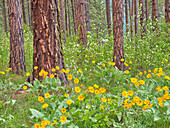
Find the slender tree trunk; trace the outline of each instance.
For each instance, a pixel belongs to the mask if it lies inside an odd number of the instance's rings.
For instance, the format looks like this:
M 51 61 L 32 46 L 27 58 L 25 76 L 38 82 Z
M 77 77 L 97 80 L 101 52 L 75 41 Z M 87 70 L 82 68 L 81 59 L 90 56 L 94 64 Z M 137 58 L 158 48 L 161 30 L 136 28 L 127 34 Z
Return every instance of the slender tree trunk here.
M 71 0 L 72 10 L 73 19 L 74 29 L 74 34 L 76 35 L 77 26 L 76 21 L 75 10 L 75 8 L 74 4 L 75 6 L 74 2 L 76 1 L 72 0 Z
M 25 6 L 25 0 L 21 0 L 22 4 L 22 8 L 23 16 L 23 21 L 26 25 L 27 23 L 26 19 Z
M 113 29 L 114 29 L 114 0 L 112 0 L 112 17 Z M 114 33 L 114 32 L 113 30 L 113 35 Z
M 128 11 L 127 4 L 127 0 L 125 0 L 125 10 L 126 22 L 126 33 L 129 31 L 127 25 L 128 27 Z
M 69 1 L 67 0 L 67 4 L 68 12 L 68 17 L 69 29 L 69 37 L 71 34 L 71 27 L 70 18 L 70 14 Z
M 152 0 L 152 20 L 154 21 L 158 20 L 158 9 L 157 0 Z
M 138 1 L 136 0 L 134 0 L 134 7 L 135 21 L 135 35 L 137 33 L 138 29 Z
M 61 39 L 60 26 L 60 22 L 58 4 L 57 0 L 32 0 L 32 6 L 33 26 L 33 36 L 34 34 L 33 41 L 34 50 L 33 59 L 33 67 L 38 66 L 38 69 L 33 69 L 33 80 L 38 79 L 41 81 L 44 79 L 44 75 L 45 77 L 49 76 L 48 77 L 52 74 L 52 70 L 51 69 L 56 67 L 57 66 L 61 67 L 59 68 L 61 69 L 65 69 L 63 55 Z M 57 69 L 56 73 L 57 73 L 56 77 L 59 77 L 61 81 L 64 81 L 64 84 L 67 84 L 67 78 L 65 74 L 66 73 L 60 73 Z M 49 73 L 44 74 L 42 70 Z
M 80 38 L 78 42 L 83 44 L 84 45 L 88 44 L 87 43 L 87 36 L 85 26 L 84 27 L 85 21 L 84 23 L 85 19 L 84 21 L 85 17 L 85 13 L 84 10 L 85 2 L 84 4 L 83 0 L 77 0 L 77 4 L 76 2 L 77 6 L 77 10 L 76 14 L 77 12 L 76 18 L 77 16 L 76 20 L 77 18 L 77 26 Z
M 145 14 L 144 11 L 144 0 L 139 0 L 139 4 L 141 8 L 142 13 L 140 15 L 140 23 L 142 27 L 142 31 L 141 38 L 143 38 L 143 35 L 146 31 L 146 24 L 144 22 L 145 15 L 143 14 Z
M 156 24 L 154 23 L 157 19 L 158 21 L 158 9 L 157 0 L 152 0 L 152 19 L 154 28 L 153 31 L 156 29 Z
M 110 9 L 110 0 L 106 0 L 106 9 L 107 21 L 108 33 L 110 37 L 111 31 L 111 22 Z
M 148 0 L 145 0 L 145 8 L 146 20 L 146 24 L 149 19 L 148 8 Z
M 65 20 L 66 32 L 67 38 L 68 36 L 68 28 L 67 15 L 67 0 L 64 1 L 65 7 Z
M 64 37 L 63 38 L 65 44 L 65 35 L 66 29 L 65 22 L 64 13 L 63 4 L 63 0 L 59 0 L 60 14 L 60 19 L 61 29 Z
M 119 70 L 123 70 L 123 61 L 120 60 L 124 58 L 123 43 L 123 0 L 113 0 L 115 1 L 111 4 L 114 4 L 115 11 L 114 12 L 114 51 L 113 60 L 116 64 L 115 65 Z
M 3 13 L 4 23 L 6 35 L 8 35 L 8 30 L 7 23 L 6 10 L 5 4 L 5 0 L 3 0 Z
M 131 40 L 133 36 L 133 20 L 134 22 L 133 17 L 133 6 L 134 8 L 133 4 L 133 0 L 132 0 L 132 4 L 131 5 L 131 0 L 129 0 L 129 6 L 130 20 L 130 24 L 131 36 Z
M 28 15 L 29 27 L 31 27 L 31 23 L 30 10 L 30 0 L 27 0 L 28 13 Z
M 24 41 L 23 32 L 23 25 L 22 16 L 21 5 L 20 0 L 8 0 L 8 13 L 9 21 L 10 39 L 10 56 L 9 67 L 12 68 L 12 71 L 18 74 L 24 73 L 26 72 L 25 59 Z
M 86 31 L 90 31 L 91 30 L 90 26 L 89 13 L 89 0 L 84 0 L 86 1 L 85 12 L 86 16 L 85 14 L 86 18 L 85 16 L 86 22 Z
M 165 0 L 165 21 L 166 23 L 170 23 L 170 1 L 169 0 Z

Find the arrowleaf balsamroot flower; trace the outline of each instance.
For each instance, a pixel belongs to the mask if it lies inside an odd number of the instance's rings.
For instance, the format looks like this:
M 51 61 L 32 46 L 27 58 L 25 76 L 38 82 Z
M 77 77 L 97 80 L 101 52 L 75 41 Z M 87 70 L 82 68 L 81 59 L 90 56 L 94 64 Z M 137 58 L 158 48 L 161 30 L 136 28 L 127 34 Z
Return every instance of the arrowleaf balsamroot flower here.
M 79 94 L 78 99 L 80 102 L 82 100 L 83 101 L 85 97 L 84 98 L 81 94 L 80 96 Z
M 64 108 L 62 108 L 61 111 L 62 113 L 66 113 L 66 109 Z
M 74 83 L 78 84 L 79 83 L 79 79 L 77 78 L 75 78 L 74 81 Z
M 49 93 L 45 93 L 44 97 L 45 96 L 47 98 L 51 97 L 50 96 L 50 94 Z
M 123 91 L 122 94 L 126 99 L 128 97 L 128 93 L 125 91 Z
M 27 86 L 23 86 L 23 89 L 26 90 L 27 88 Z
M 73 78 L 73 77 L 70 73 L 68 76 L 69 81 L 70 80 L 74 79 Z
M 138 82 L 137 81 L 137 78 L 131 78 L 131 82 L 134 83 Z
M 67 117 L 63 116 L 60 117 L 60 122 L 62 122 L 62 123 L 66 121 L 67 119 Z
M 47 102 L 46 104 L 44 104 L 43 103 L 42 108 L 47 108 L 48 106 Z
M 39 96 L 38 99 L 39 102 L 44 103 L 44 98 L 41 96 Z
M 66 103 L 67 104 L 69 105 L 73 103 L 72 102 L 71 100 L 67 100 Z
M 75 91 L 76 93 L 80 93 L 81 91 L 80 87 L 75 87 Z

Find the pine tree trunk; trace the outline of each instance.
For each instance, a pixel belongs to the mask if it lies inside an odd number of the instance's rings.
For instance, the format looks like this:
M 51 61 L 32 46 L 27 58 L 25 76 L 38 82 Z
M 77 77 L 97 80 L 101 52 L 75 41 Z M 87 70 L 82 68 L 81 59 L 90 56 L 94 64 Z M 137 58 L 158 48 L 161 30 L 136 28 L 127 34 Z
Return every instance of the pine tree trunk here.
M 76 21 L 75 10 L 75 8 L 74 4 L 75 6 L 74 2 L 76 1 L 72 0 L 71 0 L 72 10 L 73 19 L 74 29 L 74 34 L 76 35 L 77 26 Z
M 65 20 L 66 32 L 67 38 L 68 36 L 68 28 L 67 15 L 67 0 L 64 1 L 65 9 Z
M 23 21 L 26 25 L 27 24 L 25 11 L 25 0 L 21 0 L 22 4 L 22 8 L 23 16 Z
M 69 1 L 67 0 L 67 5 L 68 11 L 67 9 L 68 13 L 68 17 L 69 29 L 69 37 L 71 34 L 71 27 L 70 18 L 70 14 Z
M 3 16 L 4 20 L 5 32 L 7 36 L 8 34 L 8 30 L 7 23 L 6 10 L 5 4 L 5 0 L 3 0 Z
M 145 0 L 145 8 L 146 20 L 146 24 L 149 19 L 148 8 L 148 0 Z
M 158 9 L 157 0 L 152 0 L 152 18 L 154 29 L 153 30 L 154 32 L 157 27 L 155 23 L 157 19 L 158 21 Z
M 9 67 L 12 68 L 12 71 L 18 74 L 24 73 L 26 72 L 25 59 L 24 41 L 23 32 L 23 25 L 22 16 L 21 5 L 20 0 L 9 0 L 7 1 L 8 7 L 8 13 L 9 21 L 10 39 L 10 56 Z
M 52 74 L 52 70 L 51 69 L 56 67 L 57 66 L 61 67 L 59 68 L 61 69 L 65 69 L 63 55 L 62 45 L 61 41 L 60 22 L 58 4 L 57 0 L 32 0 L 32 7 L 33 25 L 33 43 L 34 49 L 33 60 L 33 67 L 38 66 L 38 69 L 33 69 L 33 80 L 37 79 L 41 81 L 44 79 L 44 76 L 48 77 Z M 65 81 L 64 82 L 63 84 L 67 85 L 67 78 L 65 73 L 61 73 L 61 72 L 57 70 L 56 73 L 55 77 L 59 77 L 61 81 Z M 43 74 L 42 77 L 39 73 L 43 70 L 49 73 L 47 75 Z
M 133 20 L 134 22 L 133 17 L 133 12 L 134 8 L 133 10 L 134 7 L 133 0 L 132 1 L 132 6 L 131 4 L 131 0 L 129 0 L 129 6 L 130 20 L 130 24 L 131 36 L 131 40 L 133 36 Z
M 86 30 L 84 24 L 85 26 L 85 21 L 84 23 L 85 19 L 85 11 L 84 13 L 85 9 L 84 11 L 85 2 L 84 4 L 83 0 L 77 0 L 76 5 L 77 3 L 77 9 L 76 14 L 77 12 L 76 18 L 77 16 L 76 20 L 77 18 L 77 26 L 79 34 L 79 38 L 80 37 L 78 41 L 80 43 L 84 45 L 88 44 L 87 43 L 87 37 Z
M 63 4 L 63 0 L 59 0 L 60 16 L 60 19 L 61 23 L 60 21 L 61 27 L 61 29 L 64 37 L 63 38 L 65 44 L 65 37 L 66 29 L 65 22 L 64 13 Z
M 138 29 L 138 1 L 136 0 L 134 0 L 134 7 L 135 21 L 135 35 L 137 33 Z
M 112 17 L 113 29 L 114 29 L 114 0 L 112 0 Z M 114 32 L 113 30 L 113 35 L 114 33 Z
M 125 10 L 126 22 L 126 34 L 129 30 L 128 29 L 128 11 L 127 4 L 127 0 L 125 0 Z
M 114 50 L 113 61 L 115 62 L 115 66 L 120 70 L 123 70 L 123 61 L 120 60 L 124 58 L 123 43 L 123 0 L 114 0 L 114 3 L 113 1 L 115 11 L 114 12 Z
M 165 21 L 166 23 L 170 23 L 170 1 L 169 0 L 165 0 Z
M 110 37 L 111 31 L 111 22 L 110 9 L 110 0 L 106 0 L 106 11 L 107 19 L 107 23 L 108 33 Z
M 152 20 L 154 21 L 158 20 L 158 9 L 157 0 L 152 0 Z
M 29 27 L 31 27 L 31 23 L 30 10 L 30 0 L 27 0 L 28 13 L 28 15 Z
M 140 23 L 142 27 L 141 39 L 142 37 L 143 39 L 143 35 L 146 31 L 146 24 L 144 22 L 145 15 L 143 14 L 145 14 L 144 11 L 144 0 L 139 0 L 139 4 L 141 8 L 142 14 L 141 12 L 140 19 Z
M 91 30 L 90 26 L 89 13 L 89 0 L 85 0 L 86 2 L 85 8 L 85 12 L 86 16 L 85 14 L 86 24 L 86 31 L 90 31 Z

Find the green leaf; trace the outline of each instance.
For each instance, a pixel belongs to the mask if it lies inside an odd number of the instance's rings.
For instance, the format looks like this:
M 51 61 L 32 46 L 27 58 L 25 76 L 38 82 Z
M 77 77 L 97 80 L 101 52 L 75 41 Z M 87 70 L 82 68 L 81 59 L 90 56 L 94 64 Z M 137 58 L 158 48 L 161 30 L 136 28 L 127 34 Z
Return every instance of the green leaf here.
M 156 115 L 154 117 L 154 121 L 157 121 L 161 119 L 161 118 Z
M 117 114 L 118 120 L 120 121 L 122 117 L 122 113 L 120 112 L 118 113 Z
M 17 100 L 12 100 L 12 105 L 14 105 L 16 101 Z
M 29 108 L 29 109 L 31 112 L 33 116 L 34 117 L 35 117 L 39 118 L 44 116 L 44 114 L 35 109 L 33 109 Z

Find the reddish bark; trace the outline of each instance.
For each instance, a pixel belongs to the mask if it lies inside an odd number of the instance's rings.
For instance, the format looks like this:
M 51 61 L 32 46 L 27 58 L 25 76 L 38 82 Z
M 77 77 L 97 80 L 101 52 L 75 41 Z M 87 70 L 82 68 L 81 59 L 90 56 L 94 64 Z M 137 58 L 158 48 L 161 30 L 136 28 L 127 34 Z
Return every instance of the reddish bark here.
M 127 4 L 127 0 L 125 0 L 125 10 L 126 22 L 126 33 L 129 31 L 127 25 L 128 27 L 128 13 Z
M 149 19 L 148 8 L 148 0 L 145 0 L 145 11 L 146 19 L 146 23 Z
M 69 5 L 69 1 L 67 0 L 67 5 L 68 11 L 67 9 L 68 13 L 68 17 L 69 29 L 69 37 L 71 34 L 71 29 L 70 16 L 70 12 Z
M 111 31 L 111 22 L 110 9 L 110 0 L 106 0 L 106 11 L 107 21 L 108 33 L 110 37 Z
M 60 26 L 60 22 L 58 4 L 57 0 L 32 0 L 32 6 L 33 26 L 33 36 L 34 34 L 33 41 L 34 50 L 33 59 L 33 67 L 38 66 L 38 69 L 33 69 L 33 81 L 34 79 L 38 79 L 41 81 L 45 78 L 38 73 L 42 70 L 43 70 L 47 72 L 49 77 L 52 73 L 51 69 L 56 67 L 57 66 L 61 67 L 59 68 L 61 69 L 65 69 L 63 54 L 61 39 Z M 60 73 L 57 69 L 56 73 L 57 73 L 56 77 L 59 77 L 61 81 L 64 81 L 64 84 L 67 84 L 67 78 L 65 73 Z
M 86 1 L 85 10 L 85 18 L 86 22 L 85 20 L 86 24 L 86 31 L 90 31 L 91 30 L 90 26 L 89 13 L 89 0 L 84 0 Z
M 134 6 L 133 0 L 132 0 L 132 4 L 131 5 L 131 0 L 129 0 L 129 6 L 130 20 L 130 27 L 131 33 L 131 37 L 133 37 L 133 20 L 134 22 L 133 17 L 133 12 L 134 8 L 133 10 Z
M 114 3 L 114 9 L 115 7 L 114 12 L 114 48 L 113 61 L 115 62 L 115 66 L 120 70 L 123 70 L 123 62 L 120 60 L 124 58 L 123 43 L 123 0 L 114 0 L 113 5 Z
M 65 9 L 65 20 L 66 32 L 67 38 L 68 36 L 68 29 L 67 16 L 67 0 L 64 1 Z
M 134 0 L 134 7 L 135 21 L 135 35 L 137 33 L 138 29 L 138 1 L 136 0 Z
M 165 22 L 170 23 L 170 1 L 169 0 L 165 0 Z
M 75 6 L 74 2 L 76 1 L 72 0 L 71 0 L 72 10 L 73 19 L 74 29 L 74 33 L 76 36 L 77 25 L 76 24 L 76 20 L 75 12 L 75 8 L 74 4 Z
M 10 39 L 10 56 L 9 67 L 12 68 L 12 71 L 18 74 L 24 73 L 26 72 L 25 59 L 24 41 L 23 32 L 23 25 L 22 16 L 21 5 L 20 0 L 8 0 L 8 13 L 9 21 Z
M 85 14 L 84 10 L 85 2 L 84 4 L 83 0 L 77 0 L 76 5 L 77 3 L 77 9 L 76 13 L 77 13 L 76 17 L 77 21 L 77 26 L 79 34 L 79 38 L 80 37 L 78 41 L 78 42 L 83 44 L 84 45 L 88 44 L 87 43 L 87 36 L 85 26 L 84 27 L 85 21 Z
M 140 16 L 140 23 L 142 27 L 142 31 L 141 38 L 143 38 L 143 35 L 146 31 L 146 24 L 144 22 L 145 15 L 143 14 L 145 14 L 144 11 L 144 0 L 139 0 L 139 2 L 141 9 L 142 12 Z
M 21 0 L 22 6 L 23 17 L 23 21 L 26 25 L 27 24 L 25 11 L 25 0 Z

